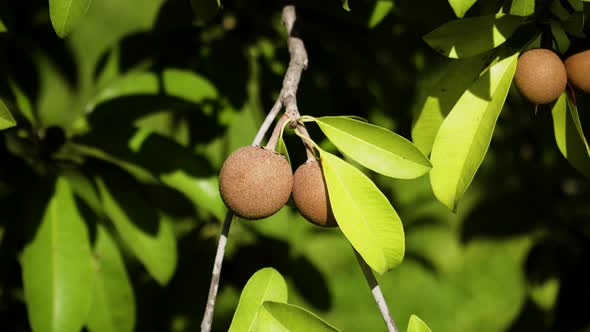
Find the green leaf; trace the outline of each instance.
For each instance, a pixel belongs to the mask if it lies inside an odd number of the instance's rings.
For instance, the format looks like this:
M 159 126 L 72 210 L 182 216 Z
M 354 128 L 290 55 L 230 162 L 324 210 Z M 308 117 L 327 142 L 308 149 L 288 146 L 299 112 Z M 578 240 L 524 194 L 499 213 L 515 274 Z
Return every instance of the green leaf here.
M 277 153 L 278 153 L 284 156 L 291 165 L 291 163 L 289 155 L 288 150 L 285 143 L 283 138 L 282 135 L 281 135 L 278 140 L 277 145 Z
M 253 330 L 256 319 L 258 315 L 259 309 L 265 301 L 287 302 L 288 290 L 285 280 L 279 272 L 272 268 L 264 268 L 257 271 L 248 281 L 242 292 L 238 305 L 233 317 L 229 330 L 231 332 L 249 332 Z
M 444 119 L 462 95 L 472 84 L 479 76 L 481 72 L 485 67 L 490 58 L 490 54 L 486 54 L 460 60 L 452 60 L 443 76 L 430 88 L 420 105 L 420 109 L 413 124 L 412 131 L 412 140 L 421 151 L 426 155 L 430 154 L 435 137 Z
M 568 16 L 566 21 L 562 22 L 563 27 L 566 32 L 571 35 L 575 37 L 581 38 L 585 38 L 586 36 L 584 32 L 585 18 L 584 13 L 580 12 L 575 12 Z
M 2 99 L 0 99 L 0 130 L 6 129 L 12 127 L 16 125 L 16 122 L 9 110 L 7 105 L 4 103 Z
M 435 50 L 443 55 L 452 58 L 464 58 L 473 56 L 488 51 L 497 47 L 504 43 L 517 29 L 524 19 L 524 17 L 501 14 L 492 15 L 453 20 L 437 28 L 423 37 L 426 42 Z
M 114 172 L 105 177 L 96 179 L 106 214 L 112 221 L 120 236 L 134 254 L 143 264 L 151 275 L 162 285 L 167 283 L 175 271 L 177 255 L 176 250 L 176 243 L 171 220 L 165 215 L 157 211 L 141 190 L 137 183 L 122 174 Z
M 570 45 L 570 40 L 562 26 L 560 22 L 556 21 L 551 21 L 550 26 L 552 34 L 554 38 L 554 44 L 557 49 L 559 53 L 563 54 L 569 49 Z
M 77 332 L 81 330 L 91 302 L 91 292 L 93 285 L 92 259 L 86 225 L 75 203 L 72 191 L 67 181 L 62 178 L 58 178 L 55 186 L 55 190 L 46 208 L 39 226 L 33 240 L 25 246 L 21 259 L 25 301 L 32 330 L 36 332 Z
M 554 133 L 557 145 L 561 153 L 570 163 L 573 167 L 590 179 L 590 149 L 582 128 L 576 105 L 568 98 L 564 92 L 556 102 L 552 110 Z
M 352 245 L 359 253 L 371 268 L 381 274 L 398 265 L 403 259 L 405 247 L 404 232 L 400 218 L 388 200 L 368 177 L 359 170 L 337 157 L 318 148 L 320 152 L 321 162 L 327 186 L 331 208 L 341 230 Z
M 193 12 L 195 16 L 196 23 L 199 25 L 203 25 L 207 23 L 214 18 L 218 11 L 220 7 L 220 0 L 191 0 L 191 5 L 193 9 Z
M 102 225 L 98 225 L 98 233 L 94 251 L 95 263 L 95 277 L 96 281 L 93 290 L 93 300 L 88 315 L 86 326 L 90 332 L 129 332 L 133 331 L 135 323 L 135 302 L 130 280 L 127 274 L 122 257 L 116 244 L 107 231 Z
M 330 116 L 332 117 L 321 117 L 315 119 L 320 128 L 332 143 L 343 153 L 360 164 L 376 172 L 390 177 L 406 179 L 415 178 L 427 173 L 432 166 L 425 155 L 412 143 L 403 137 L 381 127 L 347 117 Z
M 49 8 L 51 21 L 55 31 L 59 37 L 63 38 L 72 31 L 73 28 L 82 20 L 92 1 L 93 0 L 49 0 Z
M 430 173 L 432 189 L 437 199 L 446 205 L 449 209 L 454 210 L 458 201 L 462 196 L 470 184 L 486 153 L 490 143 L 496 122 L 508 93 L 516 67 L 518 57 L 517 53 L 496 63 L 477 80 L 468 91 L 464 93 L 442 124 L 433 144 L 431 159 L 433 168 Z
M 8 31 L 2 20 L 0 18 L 0 33 L 6 32 Z
M 338 330 L 311 312 L 303 308 L 291 304 L 268 301 L 265 301 L 261 309 L 266 312 L 260 315 L 256 322 L 256 327 L 252 330 L 258 332 L 274 331 L 305 332 L 337 332 Z
M 341 0 L 342 4 L 342 8 L 346 10 L 346 11 L 350 11 L 350 9 L 349 5 L 348 0 Z
M 510 13 L 511 15 L 524 16 L 529 16 L 534 14 L 535 8 L 535 0 L 513 0 L 511 4 Z
M 454 12 L 457 17 L 462 18 L 469 9 L 474 5 L 477 0 L 448 0 Z
M 393 0 L 377 0 L 373 9 L 373 11 L 369 20 L 369 28 L 373 28 L 379 24 L 394 8 L 394 4 Z
M 37 121 L 34 114 L 30 99 L 28 97 L 20 88 L 15 82 L 9 80 L 8 82 L 10 86 L 12 92 L 15 97 L 16 106 L 21 113 L 31 124 L 36 125 Z
M 430 328 L 418 317 L 416 315 L 412 315 L 410 318 L 408 326 L 407 332 L 432 332 Z

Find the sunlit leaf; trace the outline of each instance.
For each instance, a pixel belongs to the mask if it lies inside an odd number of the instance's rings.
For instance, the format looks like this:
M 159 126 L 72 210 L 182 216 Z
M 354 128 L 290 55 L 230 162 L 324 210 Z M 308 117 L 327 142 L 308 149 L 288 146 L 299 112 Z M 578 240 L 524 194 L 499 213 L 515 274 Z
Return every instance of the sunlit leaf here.
M 329 140 L 343 153 L 360 164 L 374 171 L 390 177 L 407 179 L 421 176 L 430 170 L 431 166 L 425 155 L 412 143 L 406 139 L 384 128 L 348 117 L 340 117 L 332 116 L 316 118 L 315 120 Z
M 554 133 L 557 145 L 563 156 L 569 161 L 571 165 L 587 177 L 590 177 L 590 149 L 582 128 L 576 105 L 568 98 L 567 98 L 565 91 L 556 102 L 552 110 Z
M 254 330 L 254 325 L 258 315 L 259 309 L 265 301 L 287 302 L 288 293 L 287 286 L 281 274 L 273 268 L 263 268 L 255 273 L 248 281 L 242 292 L 238 305 L 233 317 L 229 330 L 231 332 L 249 332 Z
M 445 73 L 436 84 L 431 87 L 421 103 L 412 128 L 412 140 L 421 151 L 426 155 L 430 154 L 436 135 L 444 119 L 462 95 L 480 75 L 490 57 L 488 54 L 487 54 L 460 60 L 452 60 Z
M 333 213 L 341 230 L 352 245 L 359 253 L 371 268 L 381 274 L 398 265 L 403 259 L 405 247 L 404 232 L 400 218 L 388 200 L 368 177 L 359 170 L 337 157 L 320 149 L 321 162 L 328 190 L 329 198 Z
M 303 308 L 291 304 L 268 301 L 265 301 L 260 311 L 266 311 L 256 320 L 256 327 L 252 330 L 256 332 L 271 331 L 309 332 L 337 332 L 338 330 L 311 312 Z
M 474 5 L 477 0 L 448 0 L 454 12 L 457 17 L 462 18 L 469 9 Z
M 430 328 L 418 317 L 416 315 L 412 315 L 410 318 L 408 326 L 407 332 L 432 332 Z
M 55 31 L 59 37 L 63 38 L 72 31 L 72 30 L 81 20 L 84 16 L 90 5 L 93 0 L 49 0 L 49 8 L 51 21 Z
M 25 302 L 27 306 L 29 321 L 34 332 L 77 332 L 82 329 L 91 301 L 91 295 L 94 279 L 92 270 L 93 266 L 88 233 L 85 222 L 76 205 L 71 188 L 66 180 L 59 177 L 55 186 L 55 190 L 45 210 L 40 224 L 32 241 L 27 244 L 21 256 L 22 272 Z
M 383 21 L 384 18 L 391 12 L 394 7 L 394 0 L 377 0 L 373 9 L 373 11 L 369 20 L 369 28 L 373 28 Z
M 524 19 L 524 17 L 501 14 L 492 15 L 453 20 L 437 28 L 423 37 L 426 42 L 435 50 L 443 55 L 452 58 L 464 58 L 472 56 L 488 51 L 497 47 L 504 43 L 517 29 Z
M 1 98 L 0 101 L 0 130 L 1 130 L 12 127 L 16 125 L 16 121 L 14 119 L 7 106 Z
M 469 90 L 465 92 L 444 121 L 440 128 L 433 145 L 431 157 L 433 168 L 430 173 L 432 189 L 437 199 L 446 205 L 449 209 L 454 210 L 458 201 L 462 196 L 472 181 L 488 149 L 497 119 L 501 111 L 515 72 L 518 54 L 514 54 L 495 64 L 476 81 Z
M 177 255 L 176 250 L 176 243 L 171 220 L 155 209 L 135 182 L 121 174 L 111 172 L 108 176 L 96 179 L 106 215 L 110 218 L 122 239 L 135 255 L 143 264 L 151 275 L 161 284 L 166 284 L 170 279 L 175 271 Z
M 94 270 L 96 279 L 93 290 L 93 300 L 88 315 L 86 326 L 90 332 L 129 332 L 133 331 L 135 323 L 135 302 L 130 280 L 125 269 L 124 263 L 118 248 L 115 242 L 103 226 L 99 224 L 97 237 L 94 250 L 95 264 Z
M 535 8 L 535 0 L 516 0 L 511 2 L 510 13 L 511 15 L 524 16 L 528 16 L 534 14 Z

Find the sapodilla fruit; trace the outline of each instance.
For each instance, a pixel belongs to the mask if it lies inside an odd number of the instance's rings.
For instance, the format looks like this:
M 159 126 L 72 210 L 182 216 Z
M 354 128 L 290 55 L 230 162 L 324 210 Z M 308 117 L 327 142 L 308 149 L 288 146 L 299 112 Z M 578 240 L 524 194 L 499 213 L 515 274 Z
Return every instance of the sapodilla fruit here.
M 284 157 L 272 151 L 256 146 L 249 146 L 236 149 L 225 161 L 219 175 L 219 188 L 223 201 L 232 212 L 239 217 L 252 220 L 265 218 L 272 215 L 285 205 L 290 196 L 293 183 L 293 176 L 291 167 Z
M 327 190 L 322 170 L 320 164 L 316 161 L 308 161 L 297 168 L 294 175 L 292 196 L 295 204 L 302 216 L 312 223 L 320 226 L 331 227 L 337 226 L 337 224 L 331 210 L 329 202 Z
M 565 89 L 567 82 L 567 78 L 565 66 L 557 54 L 550 49 L 532 49 L 522 54 L 518 60 L 516 72 L 514 78 L 515 85 L 524 97 L 536 104 L 547 104 L 557 99 Z
M 588 50 L 583 52 L 575 54 L 569 57 L 565 61 L 565 65 L 567 73 L 567 77 L 571 83 L 580 89 L 587 93 L 590 93 L 590 50 Z

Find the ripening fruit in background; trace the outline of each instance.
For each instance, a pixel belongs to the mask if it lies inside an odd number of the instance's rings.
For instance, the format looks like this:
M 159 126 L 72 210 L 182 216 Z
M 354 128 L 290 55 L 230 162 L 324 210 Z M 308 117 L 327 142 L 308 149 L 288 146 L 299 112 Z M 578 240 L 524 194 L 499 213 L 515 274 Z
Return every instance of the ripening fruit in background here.
M 285 205 L 290 196 L 293 183 L 293 176 L 291 167 L 286 159 L 273 151 L 254 146 L 249 146 L 236 149 L 225 161 L 219 174 L 219 187 L 222 199 L 228 208 L 236 215 L 245 219 L 262 219 L 272 215 Z
M 336 222 L 330 207 L 326 185 L 320 164 L 316 161 L 311 161 L 303 164 L 298 167 L 294 175 L 292 196 L 295 204 L 302 216 L 312 223 L 320 226 L 333 227 L 337 226 Z
M 548 49 L 532 49 L 522 54 L 518 60 L 516 72 L 514 78 L 515 85 L 523 95 L 530 101 L 536 104 L 547 104 L 557 99 L 565 89 L 567 82 L 566 70 L 564 64 L 556 53 Z
M 590 50 L 588 50 L 583 52 L 575 54 L 569 57 L 565 61 L 565 65 L 567 73 L 567 77 L 571 83 L 580 89 L 587 93 L 590 93 Z

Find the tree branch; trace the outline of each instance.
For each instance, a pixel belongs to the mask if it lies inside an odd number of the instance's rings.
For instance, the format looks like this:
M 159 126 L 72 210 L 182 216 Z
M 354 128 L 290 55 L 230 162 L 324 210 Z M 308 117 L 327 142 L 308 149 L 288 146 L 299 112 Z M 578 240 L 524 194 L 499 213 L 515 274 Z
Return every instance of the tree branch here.
M 360 267 L 363 273 L 375 300 L 378 306 L 389 332 L 398 332 L 395 322 L 389 311 L 388 307 L 382 292 L 378 283 L 371 269 L 357 251 L 353 248 L 356 257 L 358 261 Z

